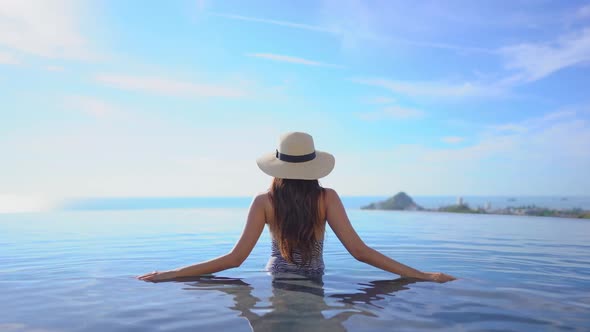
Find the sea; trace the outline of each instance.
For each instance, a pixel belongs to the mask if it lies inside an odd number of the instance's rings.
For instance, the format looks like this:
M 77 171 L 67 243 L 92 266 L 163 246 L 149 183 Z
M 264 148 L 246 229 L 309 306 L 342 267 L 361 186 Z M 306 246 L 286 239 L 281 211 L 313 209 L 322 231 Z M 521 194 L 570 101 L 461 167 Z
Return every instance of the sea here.
M 247 208 L 251 202 L 252 197 L 130 197 L 96 198 L 91 197 L 65 200 L 56 205 L 54 209 L 69 210 L 99 210 L 168 209 L 205 208 Z M 454 196 L 413 196 L 414 201 L 423 208 L 434 209 L 439 207 L 457 204 L 460 200 L 473 208 L 490 206 L 493 210 L 509 207 L 535 206 L 553 209 L 570 209 L 577 208 L 590 210 L 590 196 Z M 386 200 L 387 196 L 342 196 L 342 200 L 345 208 L 358 209 L 371 203 Z
M 270 254 L 269 230 L 264 231 L 253 251 L 241 267 L 210 275 L 172 282 L 148 283 L 136 280 L 135 276 L 155 270 L 166 270 L 214 258 L 231 250 L 243 229 L 250 198 L 177 198 L 77 199 L 48 212 L 0 213 L 0 332 L 114 331 L 590 331 L 590 220 L 502 215 L 479 215 L 408 211 L 366 211 L 358 208 L 383 197 L 343 197 L 351 222 L 365 243 L 398 261 L 425 271 L 444 272 L 458 277 L 456 281 L 442 284 L 405 279 L 357 261 L 345 249 L 331 230 L 327 230 L 324 253 L 326 268 L 324 276 L 311 278 L 294 275 L 270 275 L 264 268 Z M 494 207 L 532 204 L 554 208 L 588 208 L 590 199 L 577 197 L 533 198 L 516 197 L 480 198 L 466 196 L 462 199 L 473 206 L 489 202 Z M 456 203 L 457 197 L 414 198 L 416 202 L 426 207 Z

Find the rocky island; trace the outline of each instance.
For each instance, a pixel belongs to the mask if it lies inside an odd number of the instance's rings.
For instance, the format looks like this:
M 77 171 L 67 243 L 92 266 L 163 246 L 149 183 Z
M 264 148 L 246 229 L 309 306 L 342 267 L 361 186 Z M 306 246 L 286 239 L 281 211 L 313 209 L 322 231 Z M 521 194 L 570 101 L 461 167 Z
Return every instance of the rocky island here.
M 380 202 L 372 203 L 368 205 L 360 208 L 362 209 L 371 210 L 398 210 L 415 211 L 424 210 L 423 208 L 415 203 L 411 197 L 404 192 L 400 192 L 392 197 L 384 201 Z

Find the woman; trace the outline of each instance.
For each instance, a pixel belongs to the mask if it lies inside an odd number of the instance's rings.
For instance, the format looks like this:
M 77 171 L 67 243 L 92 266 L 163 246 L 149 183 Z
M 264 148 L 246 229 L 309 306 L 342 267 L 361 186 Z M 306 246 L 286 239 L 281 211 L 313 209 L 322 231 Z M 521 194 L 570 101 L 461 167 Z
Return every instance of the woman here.
M 331 154 L 315 150 L 313 139 L 309 134 L 298 132 L 291 132 L 282 136 L 277 150 L 258 159 L 257 164 L 262 171 L 275 178 L 268 192 L 255 197 L 249 211 L 246 225 L 239 240 L 233 249 L 225 255 L 208 261 L 170 271 L 148 273 L 137 278 L 141 280 L 154 282 L 213 273 L 240 266 L 249 255 L 259 238 L 266 224 L 269 224 L 272 240 L 272 253 L 267 268 L 270 272 L 290 272 L 304 274 L 322 274 L 324 269 L 323 256 L 323 242 L 326 222 L 328 224 L 351 255 L 360 261 L 401 276 L 430 281 L 443 282 L 454 280 L 454 277 L 441 273 L 422 272 L 400 263 L 367 246 L 359 237 L 350 222 L 338 194 L 333 189 L 322 188 L 317 181 L 331 172 L 336 161 Z

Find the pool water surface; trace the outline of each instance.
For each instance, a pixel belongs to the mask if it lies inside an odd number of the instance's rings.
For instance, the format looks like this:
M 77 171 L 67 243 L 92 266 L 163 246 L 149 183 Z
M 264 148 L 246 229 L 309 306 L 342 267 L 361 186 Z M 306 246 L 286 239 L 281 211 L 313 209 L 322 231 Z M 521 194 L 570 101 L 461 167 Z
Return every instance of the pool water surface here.
M 327 233 L 324 245 L 326 272 L 322 277 L 310 279 L 295 275 L 271 275 L 263 271 L 271 251 L 267 229 L 250 256 L 241 267 L 206 276 L 156 284 L 137 281 L 134 276 L 155 270 L 170 269 L 222 255 L 232 248 L 243 227 L 247 210 L 242 208 L 111 211 L 72 211 L 0 215 L 0 295 L 3 305 L 0 315 L 0 331 L 224 331 L 434 331 L 590 331 L 590 222 L 586 220 L 533 217 L 349 210 L 349 215 L 357 231 L 368 245 L 399 261 L 425 271 L 440 271 L 459 277 L 458 281 L 442 284 L 407 280 L 356 261 L 349 255 L 331 231 Z

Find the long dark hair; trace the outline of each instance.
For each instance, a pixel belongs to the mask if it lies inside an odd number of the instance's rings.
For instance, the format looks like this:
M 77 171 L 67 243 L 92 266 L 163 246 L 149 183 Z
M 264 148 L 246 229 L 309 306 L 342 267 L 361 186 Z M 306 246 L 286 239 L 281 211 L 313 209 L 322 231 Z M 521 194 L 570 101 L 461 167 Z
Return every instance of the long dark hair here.
M 291 263 L 295 263 L 293 256 L 294 250 L 298 250 L 301 255 L 301 265 L 305 265 L 310 262 L 314 245 L 320 238 L 325 226 L 320 209 L 320 200 L 324 190 L 317 180 L 303 180 L 274 178 L 270 191 L 274 214 L 274 220 L 269 224 L 271 231 L 277 242 L 280 252 L 284 259 Z

